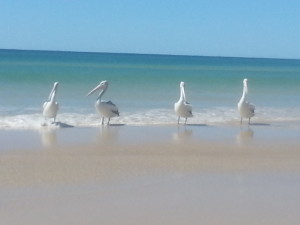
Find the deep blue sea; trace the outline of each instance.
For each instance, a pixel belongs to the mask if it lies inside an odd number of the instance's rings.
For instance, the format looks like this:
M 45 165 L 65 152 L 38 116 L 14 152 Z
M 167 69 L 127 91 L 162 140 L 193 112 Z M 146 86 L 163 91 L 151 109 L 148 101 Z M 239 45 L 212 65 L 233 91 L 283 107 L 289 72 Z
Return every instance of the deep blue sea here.
M 193 106 L 194 117 L 188 120 L 193 124 L 225 124 L 240 120 L 237 110 L 237 104 L 242 94 L 242 80 L 247 77 L 249 81 L 249 91 L 248 100 L 256 105 L 256 115 L 252 121 L 263 123 L 300 121 L 300 60 L 277 59 L 240 58 L 188 56 L 100 53 L 92 53 L 37 51 L 0 50 L 0 129 L 8 128 L 17 129 L 34 129 L 40 126 L 43 121 L 42 112 L 42 104 L 47 98 L 54 82 L 60 82 L 57 98 L 60 108 L 57 120 L 74 126 L 85 127 L 99 126 L 100 116 L 96 113 L 94 105 L 97 95 L 86 97 L 87 93 L 101 81 L 106 79 L 109 83 L 109 87 L 102 99 L 113 101 L 119 107 L 120 117 L 112 119 L 110 123 L 134 125 L 167 124 L 177 124 L 177 119 L 173 109 L 174 104 L 179 98 L 179 81 L 185 81 L 187 99 Z

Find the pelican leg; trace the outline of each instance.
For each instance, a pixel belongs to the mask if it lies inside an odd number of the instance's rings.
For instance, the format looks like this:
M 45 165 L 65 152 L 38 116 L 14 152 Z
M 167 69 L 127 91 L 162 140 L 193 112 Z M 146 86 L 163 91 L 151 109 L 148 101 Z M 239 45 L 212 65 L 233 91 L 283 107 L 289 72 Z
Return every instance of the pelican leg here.
M 250 120 L 251 118 L 249 116 L 248 125 L 250 125 Z
M 242 126 L 243 118 L 243 117 L 241 117 L 240 123 Z
M 102 125 L 104 125 L 104 117 L 102 117 L 101 124 Z
M 110 121 L 110 116 L 108 119 L 107 125 L 109 125 Z
M 185 124 L 184 122 L 185 126 L 187 122 L 187 116 L 185 119 Z
M 180 115 L 178 118 L 178 124 L 179 126 L 180 119 Z

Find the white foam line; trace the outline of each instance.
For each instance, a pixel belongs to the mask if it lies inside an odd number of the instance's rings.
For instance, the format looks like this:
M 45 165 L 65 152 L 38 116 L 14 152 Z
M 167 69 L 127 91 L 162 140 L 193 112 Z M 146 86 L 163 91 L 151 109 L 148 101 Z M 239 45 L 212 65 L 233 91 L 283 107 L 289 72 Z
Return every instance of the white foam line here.
M 177 124 L 177 117 L 172 109 L 156 109 L 154 110 L 148 110 L 136 112 L 135 113 L 127 112 L 121 113 L 120 117 L 111 118 L 111 124 L 142 125 L 172 125 Z M 197 110 L 199 111 L 193 113 L 194 117 L 188 119 L 188 123 L 193 124 L 229 124 L 235 121 L 239 121 L 240 118 L 236 109 L 234 108 L 218 108 Z M 36 114 L 31 114 L 8 116 L 0 116 L 0 129 L 40 129 L 42 124 L 44 123 L 44 119 L 40 113 L 34 113 Z M 283 122 L 300 121 L 300 108 L 289 109 L 259 108 L 256 112 L 256 114 L 252 121 L 277 122 Z M 86 114 L 76 113 L 60 113 L 57 118 L 58 123 L 56 124 L 62 127 L 97 127 L 101 124 L 101 119 L 99 115 L 95 113 Z

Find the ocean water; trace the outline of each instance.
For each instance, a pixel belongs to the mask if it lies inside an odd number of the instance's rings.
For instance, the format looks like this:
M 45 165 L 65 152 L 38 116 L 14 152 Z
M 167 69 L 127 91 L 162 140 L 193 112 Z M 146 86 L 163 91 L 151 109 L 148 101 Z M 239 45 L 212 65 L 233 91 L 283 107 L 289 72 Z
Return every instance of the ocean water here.
M 277 59 L 240 58 L 185 56 L 151 55 L 126 54 L 35 51 L 0 50 L 0 129 L 35 129 L 40 127 L 44 120 L 42 116 L 42 104 L 47 98 L 54 82 L 60 82 L 57 97 L 60 106 L 57 121 L 73 126 L 84 127 L 94 127 L 100 125 L 100 116 L 96 113 L 94 105 L 97 95 L 86 97 L 87 93 L 101 81 L 106 79 L 109 83 L 109 87 L 102 99 L 113 101 L 119 107 L 120 117 L 111 119 L 111 123 L 117 124 L 140 125 L 165 124 L 177 124 L 177 118 L 173 110 L 174 104 L 179 98 L 179 81 L 185 81 L 187 99 L 193 106 L 194 118 L 189 118 L 188 122 L 192 124 L 228 124 L 239 120 L 237 105 L 242 93 L 242 80 L 247 77 L 249 81 L 249 91 L 248 100 L 256 105 L 256 114 L 252 121 L 262 123 L 285 122 L 300 121 L 300 60 Z

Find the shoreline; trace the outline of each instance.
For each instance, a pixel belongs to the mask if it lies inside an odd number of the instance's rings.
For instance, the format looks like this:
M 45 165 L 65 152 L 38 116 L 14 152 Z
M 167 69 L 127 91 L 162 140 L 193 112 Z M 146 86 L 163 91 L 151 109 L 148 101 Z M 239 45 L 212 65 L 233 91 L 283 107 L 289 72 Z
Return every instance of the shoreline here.
M 126 133 L 134 132 L 136 130 L 140 130 L 141 132 L 144 130 L 149 131 L 154 140 L 159 137 L 152 130 L 166 134 L 175 133 L 184 130 L 194 132 L 197 136 L 202 130 L 202 136 L 207 139 L 213 132 L 218 134 L 217 139 L 223 138 L 229 138 L 229 134 L 234 135 L 234 132 L 238 133 L 238 131 L 247 130 L 269 132 L 273 135 L 274 134 L 280 135 L 281 131 L 287 131 L 291 137 L 297 136 L 297 134 L 293 134 L 293 131 L 300 130 L 300 121 L 277 122 L 275 121 L 266 123 L 259 121 L 251 122 L 251 124 L 243 123 L 242 125 L 237 121 L 231 121 L 233 122 L 219 123 L 196 123 L 178 124 L 136 124 L 114 123 L 109 125 L 81 126 L 73 126 L 66 123 L 58 122 L 54 125 L 50 125 L 46 126 L 42 125 L 34 128 L 4 128 L 0 129 L 0 134 L 7 135 L 8 140 L 11 136 L 16 136 L 13 138 L 18 138 L 18 133 L 24 136 L 27 134 L 41 134 L 41 139 L 44 132 L 46 135 L 52 133 L 57 133 L 60 135 L 67 133 L 77 135 L 79 139 L 87 138 L 86 131 L 90 134 L 103 132 L 104 133 L 113 130 L 117 132 L 121 132 L 124 137 L 129 137 Z M 62 135 L 64 139 L 70 139 L 71 137 Z M 5 137 L 1 139 L 2 142 L 8 141 Z M 5 145 L 0 146 L 0 150 L 5 149 Z M 271 135 L 264 134 L 264 139 Z M 165 136 L 163 140 L 169 140 Z M 140 134 L 142 138 L 144 136 Z M 287 138 L 287 135 L 283 135 Z
M 58 147 L 71 148 L 77 145 L 95 145 L 101 141 L 108 142 L 121 142 L 124 144 L 132 143 L 133 144 L 143 141 L 150 142 L 150 144 L 158 142 L 159 143 L 163 142 L 170 143 L 180 140 L 193 141 L 201 140 L 211 142 L 227 141 L 232 143 L 255 142 L 259 141 L 260 146 L 272 138 L 276 140 L 281 139 L 290 141 L 290 139 L 297 140 L 300 136 L 296 131 L 300 131 L 300 121 L 291 121 L 289 122 L 279 122 L 269 123 L 255 122 L 250 125 L 246 124 L 241 125 L 237 122 L 227 123 L 201 124 L 189 124 L 185 125 L 169 124 L 137 125 L 115 124 L 100 126 L 83 126 L 75 127 L 59 122 L 58 125 L 48 126 L 44 126 L 34 129 L 0 129 L 0 153 L 3 152 L 21 150 L 41 150 L 45 148 Z

